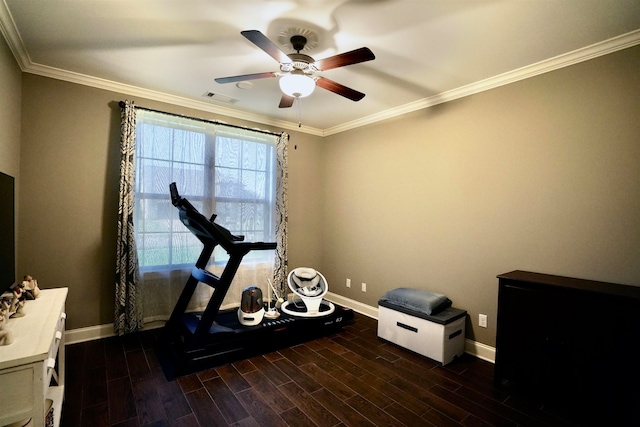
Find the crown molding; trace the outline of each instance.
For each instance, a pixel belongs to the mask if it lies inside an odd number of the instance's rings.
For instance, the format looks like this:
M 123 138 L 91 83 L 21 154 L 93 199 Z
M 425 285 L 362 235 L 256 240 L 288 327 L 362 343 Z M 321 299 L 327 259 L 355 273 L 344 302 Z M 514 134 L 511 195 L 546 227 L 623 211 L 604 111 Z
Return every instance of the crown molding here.
M 505 73 L 468 85 L 464 86 L 407 104 L 324 130 L 324 136 L 327 136 L 395 117 L 468 96 L 526 79 L 592 59 L 640 44 L 640 30 L 636 30 L 620 36 L 530 65 Z
M 0 32 L 4 37 L 18 64 L 23 72 L 31 62 L 31 61 L 24 47 L 24 43 L 23 43 L 14 21 L 7 7 L 5 0 L 0 0 Z
M 636 30 L 617 37 L 508 72 L 493 77 L 374 114 L 336 126 L 324 129 L 302 126 L 291 122 L 274 119 L 261 115 L 241 111 L 179 96 L 147 89 L 34 63 L 31 60 L 4 0 L 0 0 L 0 31 L 4 36 L 22 71 L 42 76 L 140 97 L 235 118 L 295 131 L 324 137 L 396 117 L 516 82 L 592 59 L 640 44 L 640 30 Z
M 39 64 L 31 63 L 27 69 L 23 69 L 24 72 L 83 85 L 120 93 L 130 96 L 136 96 L 152 100 L 222 115 L 229 117 L 250 121 L 283 129 L 294 130 L 316 135 L 323 136 L 322 130 L 309 127 L 300 127 L 295 123 L 279 120 L 256 114 L 244 112 L 231 108 L 213 105 L 209 103 L 179 96 L 121 83 L 60 69 Z

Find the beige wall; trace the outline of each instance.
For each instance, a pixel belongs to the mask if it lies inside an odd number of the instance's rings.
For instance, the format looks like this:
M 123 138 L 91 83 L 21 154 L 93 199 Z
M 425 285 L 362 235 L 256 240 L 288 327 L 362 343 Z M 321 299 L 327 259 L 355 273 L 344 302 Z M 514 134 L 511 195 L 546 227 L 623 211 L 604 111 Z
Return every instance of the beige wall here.
M 0 37 L 0 172 L 10 175 L 14 177 L 19 177 L 20 165 L 20 116 L 21 94 L 21 72 L 10 50 L 3 37 Z
M 118 101 L 132 98 L 125 95 L 33 75 L 24 74 L 23 81 L 22 185 L 18 264 L 19 274 L 32 274 L 43 288 L 68 286 L 68 329 L 113 323 L 115 248 L 119 167 L 119 139 L 120 111 Z M 290 238 L 291 262 L 318 265 L 321 251 L 314 245 L 319 233 L 321 219 L 319 209 L 308 210 L 317 203 L 312 196 L 318 186 L 306 177 L 306 169 L 299 162 L 311 162 L 319 149 L 320 137 L 295 134 L 291 138 L 291 145 L 297 145 L 297 150 L 290 150 L 290 206 L 291 217 L 300 218 L 303 211 L 305 220 L 291 220 Z M 142 99 L 134 99 L 138 105 L 202 118 L 221 119 L 213 115 Z M 228 123 L 249 124 L 228 118 L 221 118 Z M 313 248 L 309 251 L 295 251 L 296 246 Z M 307 235 L 307 225 L 316 231 Z
M 423 288 L 449 295 L 456 305 L 469 311 L 473 326 L 466 335 L 482 343 L 494 346 L 497 292 L 496 275 L 517 269 L 636 285 L 640 282 L 640 46 L 388 121 L 328 137 L 324 149 L 324 229 L 323 272 L 332 285 L 331 290 L 373 306 L 386 290 L 402 286 Z M 488 329 L 477 328 L 478 313 L 488 314 Z M 360 291 L 360 282 L 367 282 L 367 293 Z M 346 277 L 353 281 L 350 290 L 345 287 Z
M 478 312 L 489 314 L 489 329 L 470 328 L 469 337 L 494 346 L 497 285 L 496 274 L 521 269 L 640 285 L 640 222 L 640 153 L 639 96 L 640 47 L 631 49 L 391 120 L 324 138 L 292 132 L 289 153 L 289 235 L 290 268 L 303 265 L 318 267 L 328 278 L 332 291 L 374 306 L 384 290 L 400 286 L 423 287 L 449 295 L 457 306 L 468 309 L 475 324 Z M 119 102 L 129 96 L 27 74 L 22 76 L 21 190 L 20 195 L 18 274 L 32 273 L 44 287 L 70 286 L 68 310 L 70 329 L 112 322 L 116 208 L 119 159 Z M 216 120 L 214 115 L 137 98 L 138 105 Z M 349 291 L 343 285 L 347 277 L 354 283 Z M 367 282 L 368 293 L 360 292 L 360 282 Z M 244 124 L 236 119 L 221 118 L 229 123 Z

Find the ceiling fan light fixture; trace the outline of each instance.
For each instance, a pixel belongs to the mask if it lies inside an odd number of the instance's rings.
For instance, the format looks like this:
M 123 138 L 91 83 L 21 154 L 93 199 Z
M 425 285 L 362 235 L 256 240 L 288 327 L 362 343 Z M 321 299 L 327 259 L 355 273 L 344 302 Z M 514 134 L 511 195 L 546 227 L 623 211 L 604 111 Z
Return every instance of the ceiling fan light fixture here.
M 301 98 L 309 96 L 315 90 L 315 80 L 311 77 L 298 70 L 294 70 L 294 71 L 281 77 L 279 81 L 279 85 L 283 93 L 289 96 L 297 98 Z

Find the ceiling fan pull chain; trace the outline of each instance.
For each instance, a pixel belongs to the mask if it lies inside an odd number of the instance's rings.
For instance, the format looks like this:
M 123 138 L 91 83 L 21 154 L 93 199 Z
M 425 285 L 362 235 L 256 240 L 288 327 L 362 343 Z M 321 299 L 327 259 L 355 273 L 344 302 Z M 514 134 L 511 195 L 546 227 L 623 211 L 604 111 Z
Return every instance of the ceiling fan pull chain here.
M 296 97 L 295 99 L 296 105 L 297 103 L 296 109 L 297 107 L 297 116 L 298 126 L 300 129 L 301 125 L 301 111 L 302 107 L 301 104 L 302 100 L 300 97 Z

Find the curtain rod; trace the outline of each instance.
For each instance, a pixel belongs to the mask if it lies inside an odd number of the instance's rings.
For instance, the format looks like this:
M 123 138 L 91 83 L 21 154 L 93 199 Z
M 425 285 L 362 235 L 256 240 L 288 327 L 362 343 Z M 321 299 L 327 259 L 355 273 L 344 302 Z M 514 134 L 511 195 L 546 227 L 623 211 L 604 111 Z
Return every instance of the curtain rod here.
M 217 124 L 239 129 L 252 131 L 269 135 L 281 137 L 282 133 L 280 134 L 273 132 L 236 125 L 226 123 L 215 120 L 211 120 L 199 118 L 173 113 L 158 110 L 142 107 L 136 105 L 132 105 L 134 108 L 156 113 L 163 114 L 176 117 L 185 118 L 195 120 L 201 122 L 213 124 Z M 123 109 L 125 105 L 125 101 L 119 101 L 119 106 Z

